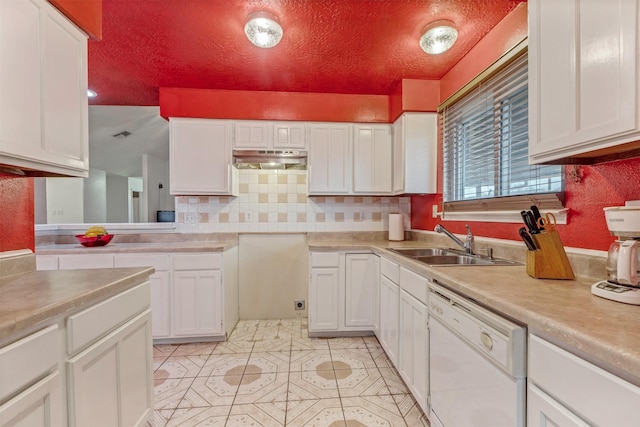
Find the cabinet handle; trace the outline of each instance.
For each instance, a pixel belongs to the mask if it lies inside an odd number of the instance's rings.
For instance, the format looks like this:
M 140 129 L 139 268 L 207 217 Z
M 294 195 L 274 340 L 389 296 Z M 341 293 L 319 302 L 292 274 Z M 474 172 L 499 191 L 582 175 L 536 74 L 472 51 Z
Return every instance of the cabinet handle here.
M 488 333 L 482 331 L 481 336 L 481 341 L 483 345 L 487 350 L 491 351 L 493 347 L 493 341 L 491 337 Z

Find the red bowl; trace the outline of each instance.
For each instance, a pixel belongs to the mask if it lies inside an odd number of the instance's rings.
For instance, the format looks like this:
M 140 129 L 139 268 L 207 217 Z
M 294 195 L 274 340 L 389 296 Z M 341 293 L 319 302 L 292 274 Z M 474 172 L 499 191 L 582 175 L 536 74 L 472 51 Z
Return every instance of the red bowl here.
M 94 236 L 87 237 L 83 233 L 75 236 L 78 241 L 82 245 L 86 247 L 105 246 L 111 241 L 114 236 L 113 234 L 105 234 Z

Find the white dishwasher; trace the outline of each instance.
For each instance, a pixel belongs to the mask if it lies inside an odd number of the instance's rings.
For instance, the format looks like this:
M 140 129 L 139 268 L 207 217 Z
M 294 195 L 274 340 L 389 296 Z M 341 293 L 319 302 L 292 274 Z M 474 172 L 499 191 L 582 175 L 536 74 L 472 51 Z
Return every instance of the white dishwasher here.
M 525 426 L 526 378 L 526 329 L 437 284 L 430 283 L 428 301 L 430 341 L 430 383 L 431 401 L 430 419 L 432 427 L 521 427 Z

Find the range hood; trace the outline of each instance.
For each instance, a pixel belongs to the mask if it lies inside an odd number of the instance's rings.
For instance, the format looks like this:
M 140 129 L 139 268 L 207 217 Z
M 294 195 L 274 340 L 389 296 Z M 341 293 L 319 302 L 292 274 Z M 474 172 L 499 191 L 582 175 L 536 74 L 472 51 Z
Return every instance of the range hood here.
M 306 166 L 307 152 L 295 150 L 233 150 L 234 166 L 239 169 L 277 169 L 281 170 L 290 169 L 305 170 Z

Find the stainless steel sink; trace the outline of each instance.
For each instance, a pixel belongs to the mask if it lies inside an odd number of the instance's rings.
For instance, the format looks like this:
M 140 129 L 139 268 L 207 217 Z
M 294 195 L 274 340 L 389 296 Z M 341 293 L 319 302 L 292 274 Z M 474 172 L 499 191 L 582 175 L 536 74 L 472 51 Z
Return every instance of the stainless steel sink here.
M 455 255 L 437 255 L 433 256 L 423 256 L 411 257 L 420 262 L 431 265 L 496 265 L 490 260 L 477 257 L 473 256 Z
M 450 255 L 453 253 L 444 249 L 436 248 L 398 248 L 396 249 L 389 249 L 392 251 L 404 256 L 411 257 L 426 257 L 437 256 Z
M 467 254 L 453 249 L 429 248 L 392 248 L 391 251 L 425 264 L 435 266 L 444 266 L 449 265 L 453 266 L 472 265 L 480 266 L 481 265 L 489 266 L 494 265 L 521 265 L 520 263 L 504 259 Z

